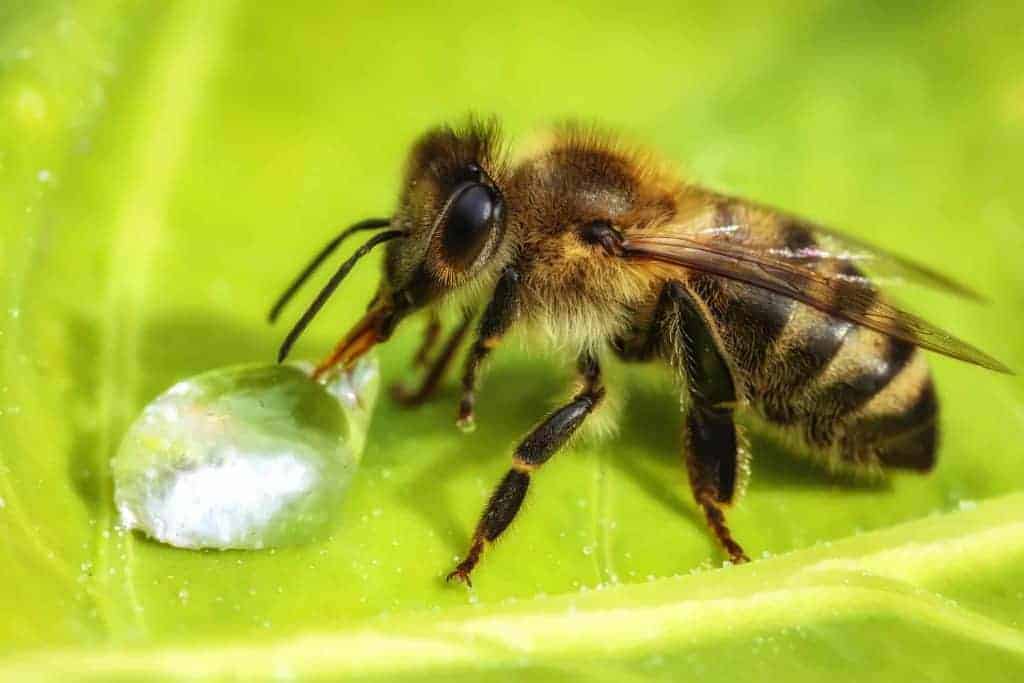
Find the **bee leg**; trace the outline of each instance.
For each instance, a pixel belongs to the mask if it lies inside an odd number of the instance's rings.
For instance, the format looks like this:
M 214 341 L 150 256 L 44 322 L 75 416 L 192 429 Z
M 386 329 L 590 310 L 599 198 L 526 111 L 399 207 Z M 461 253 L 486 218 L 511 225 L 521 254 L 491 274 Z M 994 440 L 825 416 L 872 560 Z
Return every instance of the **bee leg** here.
M 512 466 L 495 489 L 478 523 L 469 549 L 465 557 L 452 572 L 447 575 L 446 580 L 458 579 L 471 585 L 470 575 L 487 545 L 493 543 L 514 519 L 525 497 L 532 473 L 543 465 L 572 435 L 603 398 L 605 391 L 601 383 L 600 366 L 594 357 L 586 355 L 580 358 L 580 369 L 584 382 L 583 388 L 572 400 L 552 413 L 528 434 L 515 450 Z
M 731 412 L 723 410 L 711 411 L 694 405 L 688 413 L 686 421 L 687 467 L 694 498 L 703 511 L 709 527 L 734 563 L 742 563 L 750 560 L 738 542 L 734 540 L 726 521 L 723 506 L 731 503 L 737 476 L 737 435 Z
M 450 365 L 472 322 L 473 313 L 467 313 L 460 324 L 449 336 L 437 357 L 430 364 L 419 388 L 410 390 L 400 384 L 392 385 L 391 392 L 393 399 L 400 404 L 409 407 L 420 405 L 428 400 L 436 391 L 447 369 Z M 426 356 L 440 334 L 440 321 L 434 314 L 428 324 L 424 340 L 414 360 L 414 364 L 419 365 L 426 364 Z
M 501 340 L 517 316 L 519 307 L 519 286 L 520 274 L 510 265 L 503 272 L 481 319 L 476 340 L 465 363 L 462 381 L 462 396 L 459 406 L 457 425 L 465 431 L 471 431 L 474 425 L 475 397 L 478 371 L 482 363 Z
M 699 308 L 684 287 L 678 283 L 668 283 L 665 293 L 675 304 L 674 323 L 677 327 L 675 338 L 679 340 L 681 358 L 688 380 L 689 404 L 684 427 L 687 467 L 694 498 L 705 514 L 708 525 L 734 563 L 750 561 L 741 546 L 734 540 L 726 522 L 723 506 L 733 502 L 739 477 L 739 436 L 733 417 L 736 395 L 731 373 Z
M 440 317 L 436 309 L 432 309 L 429 317 L 427 326 L 424 331 L 423 339 L 414 357 L 413 364 L 418 367 L 426 367 L 428 357 L 436 344 L 442 330 Z

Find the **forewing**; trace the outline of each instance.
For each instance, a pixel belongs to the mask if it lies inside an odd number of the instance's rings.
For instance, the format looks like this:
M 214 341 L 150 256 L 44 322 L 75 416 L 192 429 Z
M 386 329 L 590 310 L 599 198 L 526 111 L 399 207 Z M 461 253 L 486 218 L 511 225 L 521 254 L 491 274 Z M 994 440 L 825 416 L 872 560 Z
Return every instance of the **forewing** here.
M 726 211 L 713 215 L 708 225 L 691 230 L 695 241 L 706 242 L 738 239 L 749 246 L 764 237 L 772 245 L 765 248 L 765 254 L 775 260 L 799 265 L 805 264 L 834 262 L 838 264 L 849 264 L 868 270 L 876 282 L 911 282 L 978 301 L 984 298 L 969 287 L 929 267 L 865 242 L 812 222 L 755 202 L 708 192 L 705 196 L 716 207 L 727 207 Z M 781 246 L 774 244 L 774 238 L 780 226 L 796 231 L 803 239 L 793 246 Z M 768 228 L 768 234 L 759 234 L 759 229 Z
M 810 264 L 781 258 L 767 250 L 724 240 L 694 239 L 673 235 L 644 235 L 624 240 L 622 246 L 623 256 L 629 259 L 658 261 L 718 276 L 768 290 L 790 298 L 832 315 L 953 358 L 1003 373 L 1011 373 L 1007 367 L 984 352 L 920 318 L 880 300 L 875 286 L 864 277 L 818 272 Z

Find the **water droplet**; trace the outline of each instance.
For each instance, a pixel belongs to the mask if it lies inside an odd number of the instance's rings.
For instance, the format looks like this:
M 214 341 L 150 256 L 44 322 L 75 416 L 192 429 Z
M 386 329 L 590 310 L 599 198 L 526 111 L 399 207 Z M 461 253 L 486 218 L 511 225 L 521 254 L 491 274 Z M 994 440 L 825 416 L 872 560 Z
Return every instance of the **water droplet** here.
M 42 183 L 49 183 L 53 179 L 53 175 L 51 171 L 47 169 L 40 169 L 37 174 L 37 180 Z
M 323 538 L 336 521 L 346 487 L 358 465 L 379 380 L 377 361 L 368 357 L 347 373 L 335 372 L 322 383 L 309 379 L 310 368 L 285 365 L 252 365 L 217 369 L 180 382 L 150 403 L 129 429 L 112 464 L 115 483 L 115 499 L 123 527 L 139 529 L 164 543 L 183 548 L 253 549 L 303 543 Z
M 583 554 L 588 556 L 592 554 L 594 551 L 594 547 L 591 545 L 585 545 L 587 546 L 583 546 L 582 550 Z

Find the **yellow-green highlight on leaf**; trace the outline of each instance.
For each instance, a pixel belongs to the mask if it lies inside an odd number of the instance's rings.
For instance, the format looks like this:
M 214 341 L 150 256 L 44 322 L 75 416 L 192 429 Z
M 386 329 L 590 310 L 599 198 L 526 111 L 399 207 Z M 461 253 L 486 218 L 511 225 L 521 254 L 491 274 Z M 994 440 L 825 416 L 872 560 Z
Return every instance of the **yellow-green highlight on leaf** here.
M 574 660 L 652 657 L 665 652 L 688 656 L 698 670 L 717 666 L 708 653 L 728 646 L 742 661 L 748 649 L 771 649 L 792 635 L 810 642 L 827 640 L 828 629 L 850 628 L 850 648 L 871 640 L 865 622 L 888 622 L 884 637 L 896 644 L 908 632 L 923 631 L 938 642 L 963 642 L 985 654 L 990 663 L 964 662 L 964 674 L 995 673 L 1024 664 L 1024 635 L 1016 628 L 934 592 L 934 588 L 974 572 L 980 557 L 1024 558 L 1024 494 L 1015 494 L 981 504 L 976 510 L 954 512 L 739 567 L 731 567 L 630 585 L 605 585 L 563 596 L 542 596 L 489 608 L 478 606 L 451 609 L 446 616 L 416 613 L 349 630 L 306 634 L 269 644 L 250 645 L 229 640 L 212 648 L 201 644 L 157 649 L 134 647 L 123 650 L 69 650 L 11 659 L 0 673 L 18 681 L 59 671 L 70 672 L 68 680 L 109 680 L 123 675 L 149 679 L 203 676 L 257 678 L 280 672 L 285 661 L 288 675 L 319 677 L 354 675 L 413 675 L 429 681 L 435 676 L 525 668 L 537 661 L 571 669 Z M 882 673 L 892 664 L 883 653 L 864 651 L 857 674 Z M 1023 573 L 1015 568 L 999 578 L 1014 583 Z M 920 665 L 910 659 L 902 663 L 909 671 Z

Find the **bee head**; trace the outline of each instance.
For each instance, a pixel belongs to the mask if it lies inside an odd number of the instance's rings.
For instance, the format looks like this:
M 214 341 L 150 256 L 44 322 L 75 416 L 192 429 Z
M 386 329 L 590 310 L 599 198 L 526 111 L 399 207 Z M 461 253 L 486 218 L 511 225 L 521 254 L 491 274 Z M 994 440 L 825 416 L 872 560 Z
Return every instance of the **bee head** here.
M 389 221 L 370 221 L 372 227 L 389 227 L 366 243 L 339 272 L 289 334 L 278 356 L 284 359 L 292 343 L 331 294 L 354 262 L 377 244 L 387 242 L 383 276 L 379 287 L 365 315 L 348 334 L 336 352 L 340 361 L 348 365 L 374 345 L 389 339 L 399 322 L 410 313 L 439 300 L 497 270 L 505 234 L 505 202 L 500 185 L 507 172 L 498 148 L 498 131 L 495 123 L 472 120 L 462 128 L 440 127 L 427 132 L 414 143 L 408 159 L 398 205 Z M 308 269 L 274 307 L 272 318 L 308 274 Z
M 402 230 L 405 238 L 389 243 L 385 259 L 384 278 L 379 296 L 390 294 L 406 299 L 409 306 L 418 308 L 444 296 L 473 281 L 491 266 L 505 235 L 505 203 L 500 184 L 506 171 L 498 150 L 498 133 L 496 124 L 473 121 L 460 129 L 444 127 L 429 131 L 415 143 L 410 153 L 397 209 L 392 220 L 392 227 Z

